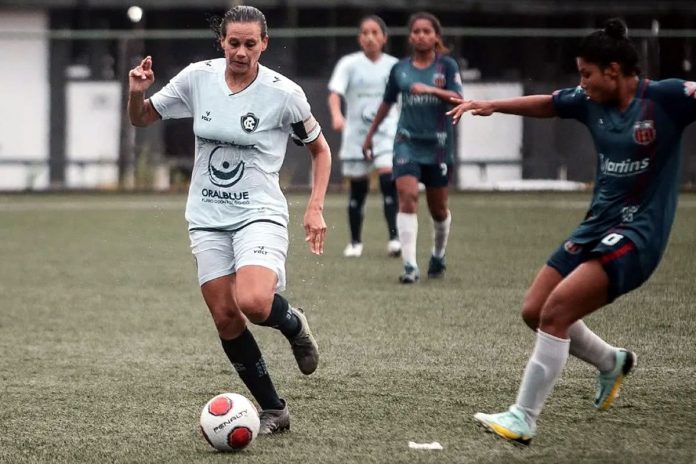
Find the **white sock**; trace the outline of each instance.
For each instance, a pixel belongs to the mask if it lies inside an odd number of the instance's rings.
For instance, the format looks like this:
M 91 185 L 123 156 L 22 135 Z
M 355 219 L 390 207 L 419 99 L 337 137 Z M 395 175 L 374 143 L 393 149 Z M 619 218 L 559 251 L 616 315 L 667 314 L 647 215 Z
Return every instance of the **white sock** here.
M 417 214 L 413 213 L 407 213 L 397 212 L 397 226 L 399 238 L 402 246 L 402 257 L 404 264 L 409 264 L 417 268 L 416 255 L 416 247 L 418 228 L 418 223 Z
M 433 220 L 433 244 L 432 255 L 438 258 L 444 257 L 451 225 L 451 213 L 448 209 L 447 218 L 439 222 Z
M 527 421 L 533 431 L 536 427 L 536 422 L 545 401 L 560 376 L 568 358 L 570 340 L 558 338 L 537 330 L 537 337 L 535 346 L 524 372 L 516 401 L 516 406 L 525 413 Z
M 616 348 L 607 343 L 588 328 L 581 319 L 572 324 L 569 329 L 570 345 L 569 350 L 570 354 L 578 358 L 595 366 L 599 371 L 603 373 L 611 371 L 614 367 L 615 363 L 615 356 Z

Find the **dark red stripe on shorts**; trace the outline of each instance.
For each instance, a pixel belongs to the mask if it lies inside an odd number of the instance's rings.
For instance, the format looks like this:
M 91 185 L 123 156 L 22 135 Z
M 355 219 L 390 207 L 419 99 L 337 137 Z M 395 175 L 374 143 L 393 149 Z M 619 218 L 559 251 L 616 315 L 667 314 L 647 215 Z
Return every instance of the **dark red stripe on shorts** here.
M 633 242 L 628 242 L 618 249 L 610 253 L 601 256 L 600 259 L 601 264 L 605 264 L 615 260 L 635 249 Z

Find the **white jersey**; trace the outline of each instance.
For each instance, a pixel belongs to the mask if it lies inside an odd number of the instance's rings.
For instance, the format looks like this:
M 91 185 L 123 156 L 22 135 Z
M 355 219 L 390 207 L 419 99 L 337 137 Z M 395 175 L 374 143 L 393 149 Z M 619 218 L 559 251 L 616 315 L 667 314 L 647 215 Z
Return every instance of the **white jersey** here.
M 194 164 L 185 215 L 191 230 L 236 230 L 252 222 L 261 220 L 275 222 L 287 227 L 288 219 L 287 203 L 279 185 L 279 171 L 283 162 L 290 133 L 307 144 L 313 142 L 322 130 L 311 115 L 310 106 L 302 89 L 296 84 L 280 74 L 260 65 L 257 77 L 246 89 L 233 94 L 225 82 L 225 58 L 220 58 L 191 64 L 174 77 L 166 86 L 149 99 L 163 119 L 194 117 L 193 130 L 196 137 Z
M 398 59 L 388 54 L 382 54 L 376 62 L 372 61 L 361 51 L 342 57 L 336 65 L 328 85 L 330 91 L 342 95 L 346 102 L 346 124 L 342 134 L 342 143 L 339 157 L 343 160 L 363 160 L 362 146 L 370 126 L 382 101 L 386 85 L 391 69 Z M 398 111 L 397 107 L 393 107 L 373 137 L 373 151 L 376 155 L 392 152 L 398 119 Z

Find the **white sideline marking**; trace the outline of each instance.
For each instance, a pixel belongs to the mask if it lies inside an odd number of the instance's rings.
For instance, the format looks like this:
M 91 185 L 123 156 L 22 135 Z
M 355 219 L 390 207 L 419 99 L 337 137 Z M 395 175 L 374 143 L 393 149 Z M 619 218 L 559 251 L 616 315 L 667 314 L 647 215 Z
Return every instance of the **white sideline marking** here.
M 480 196 L 469 196 L 463 195 L 460 197 L 450 196 L 450 203 L 456 202 L 458 208 L 509 209 L 548 209 L 579 210 L 583 211 L 588 209 L 590 204 L 590 194 L 583 200 L 576 199 L 560 198 L 554 199 L 547 196 L 534 198 L 529 195 L 525 198 L 516 198 L 512 195 L 488 199 Z M 347 203 L 347 195 L 328 195 L 325 201 L 325 208 L 344 208 Z M 696 209 L 696 201 L 691 194 L 685 194 L 678 201 L 678 210 L 685 209 Z M 290 207 L 306 206 L 306 198 L 295 198 L 288 198 Z M 381 199 L 376 195 L 368 197 L 369 206 L 374 207 L 381 205 Z
M 183 211 L 185 207 L 185 201 L 152 202 L 126 201 L 72 201 L 22 202 L 12 203 L 0 201 L 0 211 L 8 212 L 17 211 L 91 211 L 114 210 L 179 210 Z
M 443 449 L 442 445 L 438 442 L 424 443 L 417 443 L 409 440 L 408 444 L 409 448 L 413 449 L 426 450 L 443 450 Z
M 68 201 L 53 201 L 47 198 L 46 202 L 36 201 L 15 201 L 10 197 L 4 198 L 0 196 L 0 212 L 43 211 L 89 211 L 112 210 L 137 210 L 144 211 L 151 210 L 184 211 L 186 199 L 158 201 L 138 200 L 124 200 Z M 513 198 L 505 199 L 463 198 L 460 205 L 465 208 L 488 208 L 492 209 L 507 208 L 523 209 L 532 208 L 573 209 L 586 210 L 589 206 L 589 196 L 587 200 L 543 199 L 517 199 Z M 335 196 L 331 195 L 326 198 L 325 207 L 345 207 L 346 199 L 342 196 Z M 696 209 L 696 200 L 690 198 L 680 200 L 677 209 Z M 291 207 L 306 206 L 306 197 L 300 200 L 291 197 L 288 202 Z

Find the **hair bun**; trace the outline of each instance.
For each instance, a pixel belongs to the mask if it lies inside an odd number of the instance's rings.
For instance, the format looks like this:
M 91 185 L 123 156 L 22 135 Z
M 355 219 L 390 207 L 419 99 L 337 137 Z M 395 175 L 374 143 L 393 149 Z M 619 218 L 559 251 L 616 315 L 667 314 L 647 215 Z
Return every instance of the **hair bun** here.
M 627 26 L 622 20 L 617 18 L 614 18 L 609 20 L 605 23 L 604 32 L 609 36 L 615 39 L 623 39 L 627 38 Z

